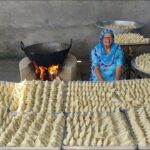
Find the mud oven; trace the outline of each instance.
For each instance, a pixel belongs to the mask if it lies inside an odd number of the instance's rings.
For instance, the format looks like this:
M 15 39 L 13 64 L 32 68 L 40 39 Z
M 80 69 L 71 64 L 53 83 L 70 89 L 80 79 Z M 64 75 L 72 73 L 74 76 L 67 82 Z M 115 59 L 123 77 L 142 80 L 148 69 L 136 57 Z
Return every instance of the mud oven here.
M 21 43 L 21 47 L 27 56 L 28 57 L 24 57 L 19 63 L 19 65 L 20 75 L 21 81 L 25 79 L 28 80 L 34 80 L 32 79 L 41 80 L 47 80 L 51 81 L 55 79 L 67 81 L 74 80 L 78 79 L 77 78 L 77 62 L 76 57 L 69 53 L 70 54 L 68 54 L 70 47 L 71 49 L 71 45 L 72 44 L 68 45 L 64 43 L 49 43 L 51 42 L 46 43 L 42 43 L 29 46 L 25 47 L 22 41 Z

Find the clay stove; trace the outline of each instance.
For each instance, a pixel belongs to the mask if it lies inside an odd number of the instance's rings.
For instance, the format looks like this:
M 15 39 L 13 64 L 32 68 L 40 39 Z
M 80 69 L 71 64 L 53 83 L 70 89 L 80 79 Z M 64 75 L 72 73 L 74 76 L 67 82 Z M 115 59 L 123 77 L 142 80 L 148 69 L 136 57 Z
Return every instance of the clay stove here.
M 70 54 L 68 54 L 62 66 L 57 75 L 61 80 L 67 81 L 76 80 L 77 78 L 77 61 L 76 57 Z M 21 81 L 25 79 L 27 80 L 31 80 L 35 79 L 35 80 L 37 79 L 35 71 L 35 68 L 32 61 L 27 57 L 23 58 L 19 63 L 19 65 L 20 75 Z

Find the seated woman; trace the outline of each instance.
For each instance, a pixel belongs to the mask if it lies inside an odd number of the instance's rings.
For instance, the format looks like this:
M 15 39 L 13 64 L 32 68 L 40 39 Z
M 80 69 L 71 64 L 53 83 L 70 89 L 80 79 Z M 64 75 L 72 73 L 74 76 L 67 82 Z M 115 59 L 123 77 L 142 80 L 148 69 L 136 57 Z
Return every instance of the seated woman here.
M 113 31 L 109 29 L 104 29 L 106 30 L 101 31 L 99 39 L 99 43 L 93 48 L 91 52 L 91 59 L 92 63 L 91 70 L 91 81 L 107 81 L 120 80 L 121 78 L 123 65 L 124 59 L 124 55 L 123 51 L 119 45 L 114 43 L 114 36 Z

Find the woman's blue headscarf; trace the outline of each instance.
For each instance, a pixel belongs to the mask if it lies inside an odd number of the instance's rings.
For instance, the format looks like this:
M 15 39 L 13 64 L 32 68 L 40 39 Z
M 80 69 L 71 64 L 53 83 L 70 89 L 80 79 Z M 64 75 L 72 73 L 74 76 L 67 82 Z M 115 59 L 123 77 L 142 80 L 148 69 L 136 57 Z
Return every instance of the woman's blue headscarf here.
M 114 43 L 114 34 L 112 30 L 110 29 L 105 29 L 101 31 L 99 38 L 99 42 L 102 46 L 103 45 L 103 41 L 102 41 L 104 36 L 106 33 L 110 33 L 112 35 L 113 41 Z
M 119 45 L 114 43 L 114 34 L 112 30 L 110 29 L 105 29 L 101 31 L 99 38 L 99 42 L 96 46 L 95 49 L 95 53 L 97 56 L 101 61 L 105 66 L 106 64 L 106 66 L 111 64 L 114 59 L 114 56 L 116 51 L 119 47 Z M 106 33 L 110 33 L 112 35 L 113 41 L 112 46 L 111 44 L 111 49 L 110 53 L 106 54 L 105 52 L 105 48 L 103 42 L 103 38 Z

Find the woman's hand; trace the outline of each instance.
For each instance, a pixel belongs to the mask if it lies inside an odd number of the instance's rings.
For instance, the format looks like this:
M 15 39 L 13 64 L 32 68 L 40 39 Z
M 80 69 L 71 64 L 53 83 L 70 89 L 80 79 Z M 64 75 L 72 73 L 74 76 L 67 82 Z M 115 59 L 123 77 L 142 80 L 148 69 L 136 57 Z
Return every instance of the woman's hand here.
M 119 80 L 121 76 L 122 72 L 122 67 L 120 66 L 116 66 L 116 80 Z
M 95 71 L 97 76 L 100 81 L 104 81 L 103 77 L 102 76 L 100 70 L 98 66 L 95 66 Z

